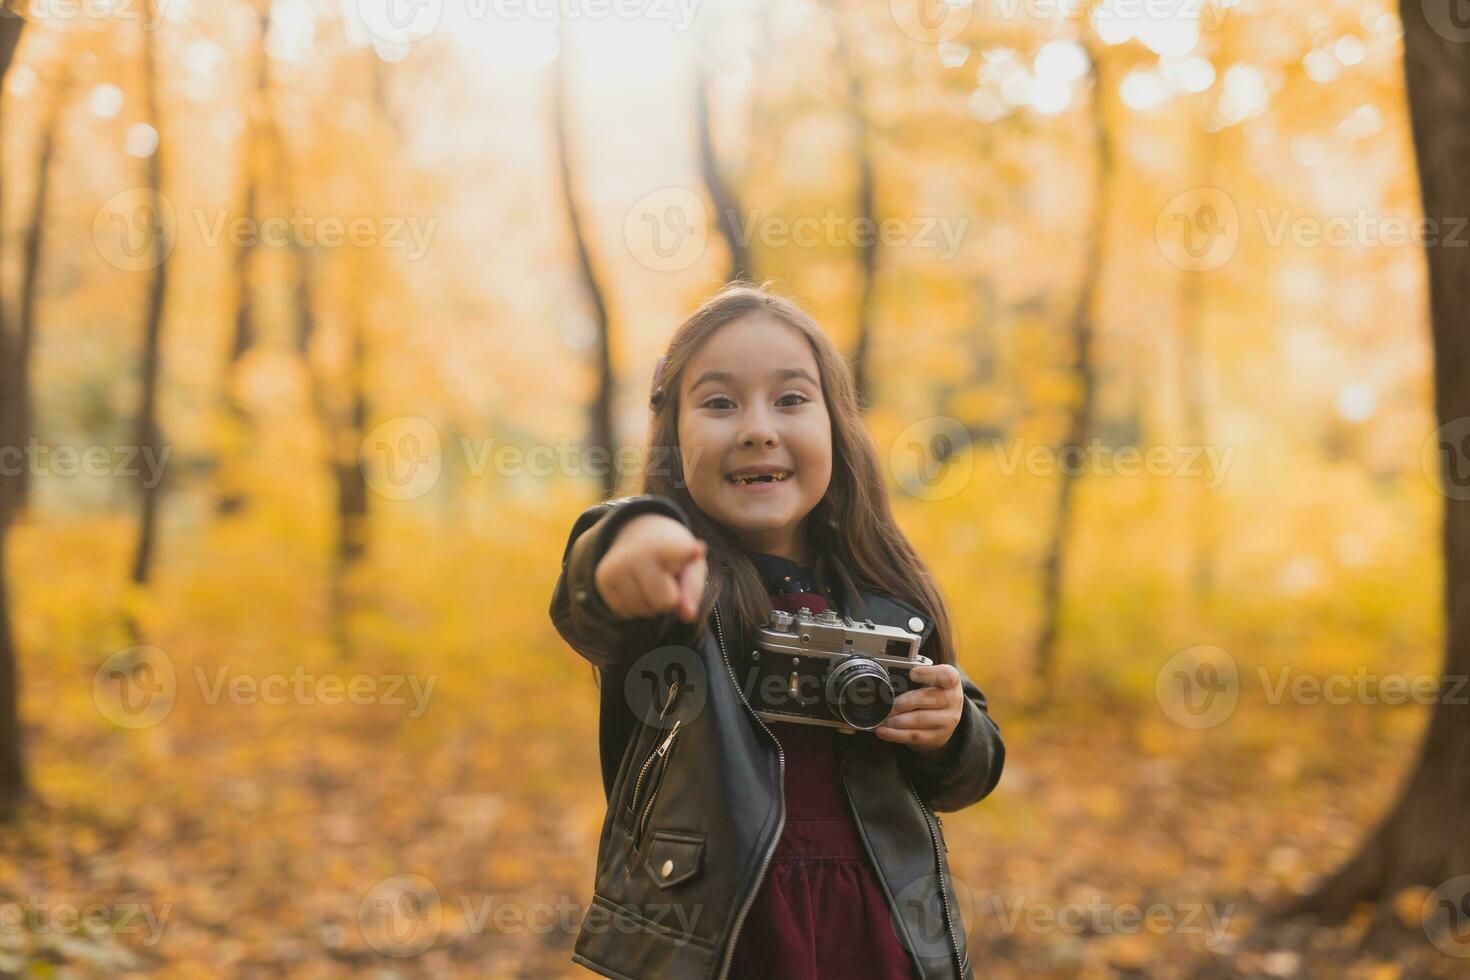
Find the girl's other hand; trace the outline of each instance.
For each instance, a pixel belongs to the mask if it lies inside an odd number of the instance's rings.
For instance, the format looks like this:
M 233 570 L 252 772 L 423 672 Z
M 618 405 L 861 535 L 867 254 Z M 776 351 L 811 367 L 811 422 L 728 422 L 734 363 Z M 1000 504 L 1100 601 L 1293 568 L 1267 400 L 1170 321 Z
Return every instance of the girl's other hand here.
M 880 738 L 909 746 L 921 755 L 934 759 L 942 758 L 946 746 L 962 717 L 965 700 L 958 670 L 950 664 L 917 665 L 910 670 L 911 680 L 928 686 L 911 689 L 895 698 L 891 714 L 873 733 Z
M 707 545 L 677 520 L 663 515 L 647 514 L 632 519 L 620 530 L 594 572 L 595 587 L 609 610 L 621 618 L 640 618 L 673 613 L 686 623 L 694 620 L 705 588 Z

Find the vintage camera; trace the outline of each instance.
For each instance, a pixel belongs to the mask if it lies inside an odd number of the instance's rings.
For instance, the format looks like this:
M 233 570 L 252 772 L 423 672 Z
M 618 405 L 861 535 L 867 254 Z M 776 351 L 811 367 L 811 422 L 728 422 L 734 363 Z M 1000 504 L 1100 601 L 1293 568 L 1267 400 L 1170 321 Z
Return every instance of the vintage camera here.
M 911 667 L 933 663 L 918 652 L 922 637 L 901 628 L 877 625 L 870 620 L 857 621 L 831 610 L 816 614 L 804 607 L 794 614 L 773 609 L 766 624 L 755 631 L 753 649 L 743 671 L 745 695 L 758 716 L 767 721 L 791 722 L 834 727 L 844 732 L 874 729 L 888 717 L 895 697 L 912 687 L 924 686 L 909 680 Z

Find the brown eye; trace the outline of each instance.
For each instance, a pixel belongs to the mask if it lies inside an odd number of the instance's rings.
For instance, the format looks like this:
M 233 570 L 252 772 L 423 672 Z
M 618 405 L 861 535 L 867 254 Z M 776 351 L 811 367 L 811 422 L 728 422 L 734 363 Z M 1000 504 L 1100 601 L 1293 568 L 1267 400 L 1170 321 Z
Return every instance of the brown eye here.
M 733 406 L 733 402 L 727 396 L 714 396 L 703 403 L 701 407 L 714 408 L 719 409 L 727 406 L 716 406 L 714 402 L 726 402 Z

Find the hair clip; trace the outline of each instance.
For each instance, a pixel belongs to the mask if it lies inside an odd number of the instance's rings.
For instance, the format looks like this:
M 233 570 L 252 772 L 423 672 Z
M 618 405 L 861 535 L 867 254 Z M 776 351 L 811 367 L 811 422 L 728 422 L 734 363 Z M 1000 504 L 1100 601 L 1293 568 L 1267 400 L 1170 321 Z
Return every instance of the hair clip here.
M 663 367 L 666 359 L 666 355 L 659 355 L 653 373 L 650 391 L 650 406 L 655 409 L 659 407 L 663 400 L 664 393 L 660 384 Z

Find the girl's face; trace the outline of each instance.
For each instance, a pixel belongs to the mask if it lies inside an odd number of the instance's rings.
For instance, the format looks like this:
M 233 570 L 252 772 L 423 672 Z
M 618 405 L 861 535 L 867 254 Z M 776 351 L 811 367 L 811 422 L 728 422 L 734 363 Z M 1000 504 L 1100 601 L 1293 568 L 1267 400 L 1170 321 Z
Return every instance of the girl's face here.
M 696 351 L 681 378 L 678 436 L 690 495 L 703 512 L 726 528 L 749 551 L 779 555 L 806 564 L 805 518 L 826 493 L 832 473 L 831 422 L 823 396 L 815 357 L 804 335 L 793 326 L 763 313 L 751 313 L 720 326 Z M 739 478 L 762 477 L 748 483 Z

